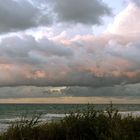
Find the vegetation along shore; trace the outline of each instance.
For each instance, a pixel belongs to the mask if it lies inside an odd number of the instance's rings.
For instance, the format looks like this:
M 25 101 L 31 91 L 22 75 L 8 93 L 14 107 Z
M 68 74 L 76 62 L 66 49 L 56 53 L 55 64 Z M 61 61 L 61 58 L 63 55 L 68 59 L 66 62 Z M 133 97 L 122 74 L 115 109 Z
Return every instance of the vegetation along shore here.
M 117 109 L 114 109 L 112 105 L 106 109 L 106 111 L 101 110 L 99 111 L 95 110 L 93 106 L 88 104 L 87 109 L 83 110 L 78 110 L 75 112 L 71 112 L 70 115 L 64 117 L 63 119 L 55 121 L 49 122 L 41 122 L 40 119 L 40 115 L 35 115 L 29 120 L 25 118 L 23 118 L 19 121 L 12 123 L 8 129 L 0 134 L 0 140 L 140 140 L 140 116 L 135 117 L 131 115 L 125 116 L 125 117 L 120 114 L 119 114 Z

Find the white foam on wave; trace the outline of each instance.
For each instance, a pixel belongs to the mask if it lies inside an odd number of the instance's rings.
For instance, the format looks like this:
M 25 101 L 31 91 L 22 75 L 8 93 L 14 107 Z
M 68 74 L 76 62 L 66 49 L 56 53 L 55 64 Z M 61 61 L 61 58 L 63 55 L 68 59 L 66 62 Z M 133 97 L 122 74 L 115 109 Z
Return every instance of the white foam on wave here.
M 126 116 L 131 115 L 135 117 L 139 117 L 140 115 L 140 111 L 119 111 L 119 114 L 123 115 L 121 116 L 125 116 L 128 117 Z
M 42 115 L 40 119 L 40 121 L 45 122 L 45 121 L 49 122 L 53 120 L 59 120 L 65 117 L 66 116 L 70 115 L 68 114 L 54 114 L 49 113 Z M 8 128 L 8 127 L 11 123 L 16 121 L 20 121 L 21 119 L 20 117 L 16 117 L 14 118 L 1 118 L 0 121 L 0 132 L 1 132 L 7 128 Z M 129 116 L 131 115 L 135 117 L 140 117 L 140 111 L 119 111 L 118 113 L 122 115 L 123 117 L 127 117 L 129 114 Z M 31 117 L 25 119 L 29 119 L 30 121 Z
M 50 113 L 43 115 L 44 117 L 51 118 L 62 118 L 68 115 L 69 114 L 48 114 Z

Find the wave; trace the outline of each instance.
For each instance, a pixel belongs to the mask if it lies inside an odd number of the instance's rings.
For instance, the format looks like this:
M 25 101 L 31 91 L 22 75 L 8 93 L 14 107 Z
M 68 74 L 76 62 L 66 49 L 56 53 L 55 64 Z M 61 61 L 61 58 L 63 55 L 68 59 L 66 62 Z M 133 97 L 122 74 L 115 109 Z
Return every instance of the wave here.
M 137 117 L 140 116 L 140 111 L 119 111 L 119 114 L 123 115 L 121 116 L 125 116 L 132 115 L 133 117 Z
M 41 122 L 45 122 L 45 121 L 49 122 L 53 120 L 59 120 L 65 117 L 66 116 L 70 115 L 68 114 L 54 114 L 49 113 L 42 115 L 40 119 Z M 9 125 L 14 122 L 22 120 L 21 119 L 21 117 L 15 117 L 11 118 L 1 118 L 0 121 L 0 132 L 1 132 L 7 128 L 8 128 Z M 122 115 L 122 117 L 126 117 L 130 115 L 134 116 L 132 117 L 136 117 L 140 116 L 140 111 L 119 111 L 118 113 Z M 32 118 L 30 117 L 25 118 L 30 120 Z
M 65 117 L 66 116 L 70 115 L 68 114 L 58 114 L 52 113 L 54 114 L 48 113 L 47 114 L 43 114 L 40 119 L 40 120 L 44 120 L 45 118 L 46 121 L 51 119 L 60 118 L 60 119 Z M 140 111 L 119 111 L 118 113 L 124 116 L 126 116 L 131 115 L 135 117 L 136 116 L 140 116 Z M 7 123 L 11 122 L 20 121 L 21 119 L 21 117 L 17 116 L 19 117 L 8 118 L 8 115 L 7 118 L 2 118 L 0 119 L 0 123 Z M 31 119 L 31 115 L 30 117 L 26 117 L 25 119 Z

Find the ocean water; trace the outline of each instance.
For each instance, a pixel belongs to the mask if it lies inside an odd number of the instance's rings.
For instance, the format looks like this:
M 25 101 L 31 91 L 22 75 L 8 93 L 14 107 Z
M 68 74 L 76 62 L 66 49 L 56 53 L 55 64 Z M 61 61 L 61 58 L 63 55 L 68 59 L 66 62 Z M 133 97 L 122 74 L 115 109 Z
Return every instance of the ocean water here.
M 27 116 L 25 117 L 30 118 L 35 114 L 41 114 L 41 119 L 46 121 L 50 121 L 63 118 L 63 117 L 71 112 L 71 111 L 82 110 L 87 108 L 87 104 L 0 104 L 0 131 L 3 131 L 13 122 L 22 118 L 20 117 Z M 119 112 L 123 115 L 126 115 L 131 114 L 135 116 L 140 116 L 140 104 L 116 104 L 112 106 L 120 111 Z M 98 110 L 105 110 L 105 109 L 110 106 L 107 104 L 93 104 L 94 108 Z

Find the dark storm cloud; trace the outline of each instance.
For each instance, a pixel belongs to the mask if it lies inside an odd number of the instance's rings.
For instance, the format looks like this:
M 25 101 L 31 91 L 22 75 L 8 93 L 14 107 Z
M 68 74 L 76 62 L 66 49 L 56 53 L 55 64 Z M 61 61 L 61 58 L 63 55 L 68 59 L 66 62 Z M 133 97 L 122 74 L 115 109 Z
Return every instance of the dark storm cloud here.
M 82 96 L 80 97 L 85 96 L 99 96 L 110 97 L 112 96 L 117 97 L 121 97 L 125 96 L 130 97 L 134 96 L 139 98 L 139 96 L 140 84 L 136 84 L 130 85 L 132 84 L 128 85 L 130 84 L 123 86 L 122 85 L 110 87 L 102 87 L 98 88 L 86 87 L 68 87 L 64 89 L 61 90 L 62 94 L 62 95 L 69 96 L 75 96 L 77 97 Z
M 52 87 L 41 87 L 27 86 L 29 87 L 25 86 L 20 86 L 18 87 L 0 87 L 0 97 L 1 99 L 14 98 L 35 98 L 50 97 L 55 97 L 66 96 L 62 93 L 60 92 L 62 91 L 58 91 L 56 90 L 57 91 L 52 90 Z
M 16 0 L 18 1 L 12 0 L 1 0 L 0 3 L 0 33 L 2 33 L 14 31 L 22 30 L 37 26 L 46 25 L 48 25 L 51 21 L 50 22 L 50 17 L 48 13 L 43 13 L 43 9 L 42 9 L 38 6 L 32 3 L 27 0 Z M 45 9 L 46 11 L 48 10 L 46 9 Z
M 59 21 L 62 22 L 80 23 L 85 24 L 101 24 L 102 21 L 101 20 L 102 16 L 106 15 L 110 15 L 111 14 L 111 10 L 106 4 L 101 1 L 97 0 L 64 0 L 58 0 L 56 1 L 52 1 L 55 3 L 54 10 L 55 11 Z
M 137 5 L 140 6 L 140 0 L 130 0 L 133 2 Z
M 0 97 L 1 99 L 16 98 L 37 98 L 56 97 L 112 97 L 121 98 L 125 97 L 133 99 L 133 98 L 138 99 L 140 98 L 139 94 L 140 88 L 140 84 L 129 84 L 124 86 L 120 85 L 111 87 L 102 87 L 98 88 L 88 87 L 81 87 L 77 86 L 71 87 L 44 87 L 28 86 L 10 87 L 0 87 Z
M 6 62 L 6 60 L 8 64 L 18 64 L 16 65 L 29 64 L 33 65 L 35 64 L 42 63 L 46 61 L 47 63 L 47 59 L 44 58 L 51 57 L 64 57 L 68 57 L 73 55 L 73 53 L 72 49 L 68 48 L 66 48 L 61 44 L 58 43 L 58 44 L 53 41 L 46 39 L 48 38 L 43 38 L 38 41 L 32 36 L 29 35 L 21 37 L 14 35 L 15 36 L 10 36 L 3 39 L 2 40 L 0 44 L 0 62 Z
M 57 24 L 58 19 L 60 23 L 64 21 L 65 22 L 83 23 L 86 24 L 100 24 L 102 16 L 106 15 L 110 15 L 110 9 L 104 3 L 97 0 L 85 0 L 87 1 L 81 0 L 75 0 L 77 1 L 71 0 L 72 1 L 66 0 L 57 1 L 43 0 L 39 0 L 35 1 L 31 0 L 23 0 L 25 1 L 17 0 L 4 0 L 0 1 L 0 33 L 13 32 L 27 29 L 40 26 L 47 26 L 52 24 L 53 23 Z

